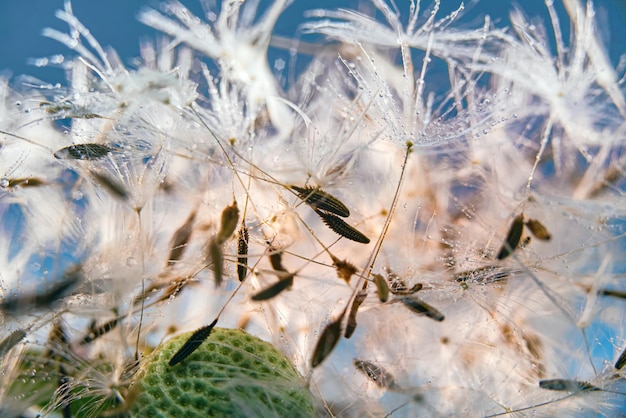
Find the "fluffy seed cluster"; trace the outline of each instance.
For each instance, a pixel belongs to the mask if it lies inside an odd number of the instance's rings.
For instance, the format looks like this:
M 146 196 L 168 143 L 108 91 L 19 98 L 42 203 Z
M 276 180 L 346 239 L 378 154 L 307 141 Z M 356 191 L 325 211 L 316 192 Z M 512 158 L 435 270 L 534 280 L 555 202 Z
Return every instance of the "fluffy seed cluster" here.
M 309 11 L 293 40 L 276 35 L 274 28 L 292 2 L 222 0 L 198 18 L 177 0 L 140 12 L 139 20 L 163 33 L 156 45 L 144 44 L 132 67 L 125 66 L 113 50 L 103 48 L 74 14 L 69 0 L 56 16 L 68 24 L 70 31 L 44 30 L 72 51 L 67 57 L 43 60 L 68 70 L 68 85 L 53 85 L 27 77 L 0 82 L 0 416 L 53 415 L 99 416 L 130 415 L 133 408 L 164 408 L 183 416 L 183 404 L 214 405 L 194 394 L 201 386 L 233 414 L 281 415 L 294 404 L 310 412 L 302 387 L 311 392 L 317 416 L 615 416 L 625 413 L 626 385 L 626 202 L 626 107 L 623 65 L 615 65 L 605 51 L 593 2 L 577 0 L 545 1 L 544 19 L 529 19 L 516 7 L 507 18 L 466 19 L 464 3 L 444 13 L 442 2 L 369 0 L 368 7 Z M 298 374 L 268 349 L 257 364 L 261 344 L 215 326 L 242 329 L 274 345 L 305 379 L 285 398 L 274 377 L 299 382 Z M 260 376 L 269 370 L 270 381 L 242 390 L 243 368 Z M 268 410 L 258 411 L 252 396 L 266 397 Z M 145 390 L 135 391 L 137 379 L 144 374 Z M 168 341 L 170 335 L 197 330 Z

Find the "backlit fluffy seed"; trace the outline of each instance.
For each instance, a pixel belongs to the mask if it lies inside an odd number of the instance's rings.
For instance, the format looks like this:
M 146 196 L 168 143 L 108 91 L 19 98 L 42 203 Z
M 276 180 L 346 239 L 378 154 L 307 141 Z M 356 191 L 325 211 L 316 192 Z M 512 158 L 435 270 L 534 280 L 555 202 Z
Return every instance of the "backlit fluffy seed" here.
M 167 365 L 169 359 L 191 337 L 190 332 L 171 339 L 157 348 L 144 363 L 138 377 L 131 389 L 139 392 L 129 411 L 136 417 L 156 416 L 215 417 L 314 417 L 314 410 L 311 395 L 305 387 L 302 378 L 287 358 L 270 344 L 239 330 L 215 328 L 208 339 L 183 362 L 173 367 Z

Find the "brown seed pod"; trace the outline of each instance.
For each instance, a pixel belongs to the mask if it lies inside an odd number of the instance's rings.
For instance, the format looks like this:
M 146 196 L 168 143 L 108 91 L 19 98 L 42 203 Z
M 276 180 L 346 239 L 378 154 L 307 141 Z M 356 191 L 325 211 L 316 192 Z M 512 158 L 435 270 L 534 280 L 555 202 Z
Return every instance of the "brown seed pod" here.
M 349 313 L 345 332 L 344 334 L 345 338 L 350 338 L 353 334 L 356 328 L 357 324 L 356 318 L 360 305 L 363 303 L 367 296 L 367 292 L 363 291 L 358 293 L 355 297 Z
M 188 217 L 184 223 L 176 230 L 172 238 L 170 246 L 170 253 L 168 259 L 168 265 L 173 265 L 176 261 L 180 260 L 186 248 L 186 245 L 192 235 L 194 220 L 195 222 L 196 211 L 194 210 Z
M 216 239 L 212 239 L 209 243 L 208 251 L 213 266 L 213 270 L 215 281 L 216 287 L 219 287 L 221 284 L 223 279 L 224 263 L 222 248 L 218 243 Z
M 8 189 L 19 187 L 23 188 L 30 187 L 37 187 L 45 185 L 47 183 L 43 180 L 38 178 L 32 177 L 27 178 L 15 178 L 11 179 L 11 178 L 2 180 L 2 187 Z
M 435 308 L 423 301 L 417 298 L 413 297 L 403 297 L 398 299 L 401 302 L 409 309 L 414 312 L 418 314 L 426 316 L 432 319 L 440 322 L 444 320 L 445 316 L 439 311 Z
M 235 200 L 232 205 L 227 207 L 222 211 L 220 224 L 220 228 L 217 235 L 217 241 L 220 245 L 224 243 L 231 237 L 235 230 L 237 226 L 239 217 L 239 209 Z
M 523 229 L 524 221 L 523 214 L 519 214 L 521 215 L 516 216 L 511 225 L 505 241 L 498 254 L 496 258 L 499 260 L 505 259 L 507 257 L 517 248 L 521 238 Z
M 383 303 L 387 301 L 389 296 L 390 290 L 387 283 L 386 279 L 382 275 L 378 274 L 374 274 L 374 282 L 375 282 L 379 299 Z
M 551 239 L 551 235 L 545 226 L 540 222 L 534 219 L 529 218 L 525 223 L 527 227 L 530 231 L 537 239 L 547 241 Z
M 335 347 L 341 338 L 341 324 L 343 317 L 343 315 L 335 321 L 328 324 L 322 333 L 317 343 L 313 353 L 311 364 L 313 368 L 317 367 L 319 365 L 325 360 Z

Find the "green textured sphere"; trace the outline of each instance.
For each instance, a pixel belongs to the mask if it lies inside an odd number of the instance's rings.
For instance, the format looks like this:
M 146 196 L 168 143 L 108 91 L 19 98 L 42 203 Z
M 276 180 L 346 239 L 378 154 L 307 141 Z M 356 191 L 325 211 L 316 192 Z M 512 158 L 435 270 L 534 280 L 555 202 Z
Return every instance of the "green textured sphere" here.
M 148 357 L 133 387 L 138 393 L 129 411 L 137 417 L 314 417 L 314 408 L 311 395 L 298 372 L 287 358 L 270 344 L 240 330 L 215 328 L 205 342 L 180 364 L 169 366 L 168 362 L 193 333 L 182 334 L 163 343 Z

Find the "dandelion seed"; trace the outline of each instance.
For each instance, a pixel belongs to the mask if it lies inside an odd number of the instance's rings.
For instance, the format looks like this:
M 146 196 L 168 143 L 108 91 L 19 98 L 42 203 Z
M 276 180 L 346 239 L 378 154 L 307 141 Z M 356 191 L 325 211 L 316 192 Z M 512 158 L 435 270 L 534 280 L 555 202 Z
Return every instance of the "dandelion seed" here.
M 370 239 L 360 232 L 345 222 L 340 218 L 334 215 L 316 210 L 316 212 L 322 219 L 325 224 L 332 230 L 339 235 L 346 238 L 359 243 L 368 244 L 370 241 Z
M 0 362 L 6 354 L 14 347 L 22 341 L 27 335 L 25 331 L 21 329 L 14 331 L 6 337 L 0 342 Z
M 39 103 L 39 108 L 44 109 L 47 113 L 52 114 L 56 114 L 64 111 L 68 111 L 72 109 L 71 105 L 67 103 L 62 103 L 60 104 L 49 102 L 44 101 Z
M 508 233 L 507 237 L 496 258 L 499 260 L 502 260 L 506 258 L 517 248 L 521 238 L 524 224 L 523 219 L 523 214 L 519 214 L 521 215 L 516 216 L 512 223 Z
M 355 358 L 353 361 L 354 366 L 360 371 L 362 372 L 372 381 L 379 387 L 383 389 L 395 389 L 396 387 L 395 380 L 392 374 L 383 368 L 369 361 Z
M 40 102 L 39 107 L 45 110 L 50 115 L 64 119 L 74 118 L 79 119 L 89 119 L 102 118 L 102 116 L 98 114 L 90 112 L 85 108 L 81 108 L 74 105 L 68 102 L 58 104 L 49 102 Z
M 417 298 L 413 297 L 403 297 L 396 300 L 400 301 L 405 306 L 415 313 L 426 316 L 436 321 L 442 322 L 446 317 L 439 311 L 435 308 L 423 301 Z
M 239 210 L 235 201 L 233 204 L 227 207 L 222 211 L 219 231 L 217 235 L 217 242 L 221 245 L 227 241 L 231 237 L 235 230 L 237 226 L 239 217 Z
M 69 146 L 61 149 L 55 152 L 54 155 L 57 159 L 92 160 L 97 160 L 106 156 L 113 150 L 112 148 L 101 144 L 92 143 L 90 144 L 78 144 Z
M 223 280 L 224 262 L 223 254 L 221 245 L 217 241 L 217 239 L 212 239 L 209 243 L 208 248 L 209 256 L 211 260 L 213 266 L 213 270 L 216 287 L 220 286 Z
M 548 241 L 551 239 L 551 235 L 548 231 L 546 227 L 540 222 L 534 219 L 529 219 L 525 223 L 531 232 L 536 238 L 541 240 Z
M 98 173 L 92 173 L 95 181 L 97 182 L 107 190 L 113 195 L 123 201 L 127 201 L 129 196 L 124 187 L 106 175 Z
M 314 350 L 311 362 L 311 366 L 314 368 L 321 364 L 333 350 L 341 338 L 341 324 L 345 311 L 337 320 L 327 325 L 318 340 Z
M 237 268 L 238 278 L 241 283 L 247 277 L 248 258 L 248 245 L 249 239 L 248 230 L 246 227 L 244 222 L 241 227 L 238 234 L 238 249 Z
M 171 249 L 168 258 L 168 265 L 173 265 L 176 261 L 180 260 L 186 248 L 186 246 L 193 232 L 193 226 L 196 215 L 195 209 L 188 217 L 181 227 L 177 229 L 172 238 L 170 247 Z
M 622 299 L 626 299 L 626 291 L 622 291 L 607 289 L 602 289 L 598 292 L 603 296 L 607 296 L 614 297 Z
M 38 187 L 48 184 L 44 180 L 37 178 L 15 178 L 3 179 L 0 183 L 0 185 L 4 188 L 12 189 L 18 187 L 24 188 L 29 187 Z
M 571 392 L 588 391 L 596 391 L 600 389 L 586 382 L 579 381 L 566 379 L 550 379 L 548 380 L 541 380 L 539 383 L 539 387 L 544 389 L 556 391 L 567 391 Z
M 459 273 L 455 276 L 455 280 L 458 282 L 492 283 L 498 282 L 507 279 L 510 275 L 510 271 L 497 266 L 486 266 L 474 270 L 470 270 Z
M 265 289 L 252 296 L 252 301 L 263 301 L 268 300 L 277 296 L 285 290 L 289 289 L 293 285 L 294 275 L 290 275 L 287 277 L 279 280 L 279 281 Z
M 119 323 L 121 319 L 119 318 L 115 318 L 94 329 L 85 336 L 79 343 L 81 345 L 87 345 L 116 328 Z
M 304 188 L 292 185 L 289 187 L 297 192 L 299 198 L 306 202 L 310 207 L 317 211 L 322 211 L 334 214 L 342 217 L 346 217 L 350 216 L 350 211 L 344 204 L 335 197 L 326 192 L 325 192 L 318 188 L 306 187 Z
M 356 329 L 357 325 L 356 317 L 358 312 L 358 310 L 361 305 L 365 300 L 367 296 L 367 292 L 361 290 L 355 297 L 350 309 L 347 322 L 346 329 L 344 334 L 345 338 L 350 338 L 353 334 Z
M 212 323 L 197 330 L 190 337 L 168 362 L 168 366 L 174 366 L 179 363 L 183 361 L 195 351 L 209 336 L 217 323 L 218 319 L 216 318 Z
M 395 274 L 389 274 L 388 278 L 389 282 L 389 290 L 392 294 L 397 295 L 410 295 L 415 293 L 422 289 L 423 285 L 419 283 L 414 284 L 410 289 L 406 283 Z
M 387 283 L 386 279 L 382 275 L 378 274 L 374 274 L 374 282 L 375 282 L 379 299 L 383 303 L 387 301 L 389 296 L 390 290 Z
M 282 252 L 276 252 L 276 250 L 270 247 L 268 250 L 272 253 L 269 256 L 270 262 L 274 270 L 286 272 L 287 270 L 283 267 L 282 262 Z
M 60 280 L 50 285 L 46 292 L 42 293 L 37 293 L 18 295 L 13 295 L 0 300 L 0 311 L 12 314 L 22 314 L 34 310 L 45 309 L 49 308 L 68 294 L 70 290 L 76 287 L 78 283 L 82 280 L 82 276 L 78 273 L 68 273 Z

